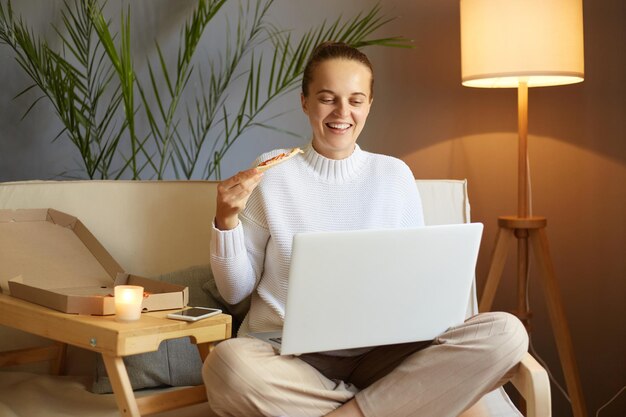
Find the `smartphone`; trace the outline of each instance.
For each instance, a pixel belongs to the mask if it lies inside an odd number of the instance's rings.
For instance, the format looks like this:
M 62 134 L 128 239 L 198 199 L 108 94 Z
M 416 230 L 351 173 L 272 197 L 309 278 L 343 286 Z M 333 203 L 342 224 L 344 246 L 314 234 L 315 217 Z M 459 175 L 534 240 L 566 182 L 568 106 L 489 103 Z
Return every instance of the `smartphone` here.
M 215 315 L 222 313 L 222 310 L 213 308 L 197 307 L 191 307 L 191 308 L 174 312 L 167 314 L 168 318 L 172 319 L 188 321 L 195 321 L 199 320 Z

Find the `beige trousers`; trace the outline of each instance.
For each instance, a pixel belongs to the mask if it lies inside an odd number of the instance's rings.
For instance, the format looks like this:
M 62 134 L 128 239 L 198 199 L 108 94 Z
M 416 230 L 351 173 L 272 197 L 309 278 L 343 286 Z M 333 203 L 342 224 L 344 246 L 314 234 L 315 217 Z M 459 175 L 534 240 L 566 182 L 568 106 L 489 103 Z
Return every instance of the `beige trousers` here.
M 208 357 L 203 366 L 203 375 L 209 403 L 216 416 L 281 416 L 296 417 L 323 416 L 354 397 L 366 417 L 382 416 L 389 417 L 412 416 L 455 417 L 471 406 L 485 394 L 506 382 L 509 375 L 527 350 L 528 338 L 525 329 L 517 318 L 507 313 L 483 313 L 469 319 L 464 323 L 450 329 L 431 342 L 412 343 L 377 347 L 371 351 L 355 357 L 335 357 L 319 354 L 303 355 L 299 357 L 277 355 L 271 346 L 261 341 L 246 337 L 228 340 L 219 344 Z

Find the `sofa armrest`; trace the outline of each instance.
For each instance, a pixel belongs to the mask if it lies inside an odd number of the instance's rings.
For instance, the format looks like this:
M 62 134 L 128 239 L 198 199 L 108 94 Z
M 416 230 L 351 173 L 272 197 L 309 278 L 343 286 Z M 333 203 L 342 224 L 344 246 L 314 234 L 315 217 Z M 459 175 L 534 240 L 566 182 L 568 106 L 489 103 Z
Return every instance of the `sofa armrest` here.
M 550 384 L 546 370 L 527 352 L 519 364 L 518 370 L 512 378 L 511 382 L 526 401 L 526 409 L 527 417 L 551 417 L 551 407 Z

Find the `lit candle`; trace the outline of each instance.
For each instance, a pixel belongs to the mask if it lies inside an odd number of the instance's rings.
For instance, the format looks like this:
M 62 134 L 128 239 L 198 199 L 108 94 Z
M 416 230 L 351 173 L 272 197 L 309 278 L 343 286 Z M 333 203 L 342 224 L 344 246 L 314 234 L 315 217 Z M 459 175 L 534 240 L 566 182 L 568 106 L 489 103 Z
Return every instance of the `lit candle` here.
M 128 285 L 118 285 L 114 287 L 115 302 L 116 320 L 125 322 L 138 320 L 141 315 L 144 288 L 140 286 Z

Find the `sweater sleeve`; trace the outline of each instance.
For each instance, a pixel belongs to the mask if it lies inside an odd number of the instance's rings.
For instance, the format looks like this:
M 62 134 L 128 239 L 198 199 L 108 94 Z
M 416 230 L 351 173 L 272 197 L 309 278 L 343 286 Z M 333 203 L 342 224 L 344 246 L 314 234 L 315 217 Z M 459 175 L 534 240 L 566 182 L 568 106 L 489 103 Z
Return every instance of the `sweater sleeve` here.
M 269 236 L 269 231 L 240 215 L 240 222 L 235 229 L 224 231 L 217 229 L 213 224 L 211 247 L 211 267 L 214 275 L 217 288 L 224 299 L 231 304 L 236 304 L 250 295 L 258 283 L 262 273 L 265 255 L 265 249 Z

